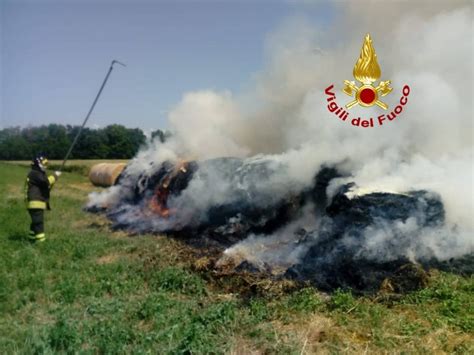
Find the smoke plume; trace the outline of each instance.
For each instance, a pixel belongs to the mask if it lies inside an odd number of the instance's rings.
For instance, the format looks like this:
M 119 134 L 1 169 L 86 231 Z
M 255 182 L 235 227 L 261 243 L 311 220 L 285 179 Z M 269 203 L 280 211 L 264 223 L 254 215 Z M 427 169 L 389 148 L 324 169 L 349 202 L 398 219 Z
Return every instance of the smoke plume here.
M 364 244 L 358 246 L 365 257 L 388 260 L 400 254 L 412 260 L 431 255 L 442 260 L 474 252 L 473 167 L 472 87 L 473 73 L 473 26 L 472 3 L 468 1 L 432 2 L 380 1 L 350 2 L 332 2 L 336 14 L 331 25 L 317 26 L 303 15 L 290 18 L 268 37 L 264 49 L 268 64 L 257 77 L 252 91 L 243 93 L 218 92 L 205 90 L 187 93 L 168 116 L 173 135 L 166 143 L 153 142 L 136 156 L 127 170 L 130 178 L 147 171 L 151 174 L 162 161 L 199 160 L 228 156 L 252 159 L 263 159 L 285 167 L 284 172 L 271 179 L 258 182 L 257 187 L 274 196 L 284 196 L 289 189 L 300 190 L 311 184 L 315 174 L 322 166 L 336 166 L 351 176 L 333 180 L 328 189 L 329 196 L 349 180 L 358 186 L 350 194 L 359 195 L 372 191 L 405 192 L 415 190 L 428 190 L 439 195 L 446 210 L 446 222 L 444 227 L 423 229 L 414 217 L 406 221 L 375 225 L 365 231 Z M 354 127 L 328 113 L 324 88 L 334 83 L 338 103 L 347 103 L 342 90 L 344 79 L 352 80 L 352 69 L 359 55 L 365 33 L 370 33 L 382 72 L 381 80 L 391 80 L 394 91 L 383 99 L 391 108 L 396 106 L 405 84 L 410 86 L 410 95 L 401 115 L 380 127 L 368 128 Z M 300 258 L 308 246 L 293 246 L 288 239 L 299 228 L 308 224 L 306 216 L 270 236 L 253 236 L 228 250 L 227 255 L 278 265 L 288 265 Z M 206 205 L 230 199 L 229 192 L 234 191 L 216 176 L 209 185 L 194 180 L 183 194 L 183 198 L 194 201 L 195 211 L 203 210 Z M 377 117 L 381 110 L 376 106 L 371 108 L 353 107 L 351 117 Z M 420 236 L 412 241 L 396 242 L 400 233 Z M 113 198 L 116 189 L 101 195 L 102 199 Z M 276 253 L 272 245 L 287 245 Z M 316 219 L 310 223 L 314 229 L 319 224 Z

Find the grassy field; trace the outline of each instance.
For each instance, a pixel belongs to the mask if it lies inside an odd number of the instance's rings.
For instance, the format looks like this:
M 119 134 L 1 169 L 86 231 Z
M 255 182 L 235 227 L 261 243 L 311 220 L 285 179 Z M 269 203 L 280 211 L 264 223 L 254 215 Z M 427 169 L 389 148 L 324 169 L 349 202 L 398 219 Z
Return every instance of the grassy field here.
M 309 288 L 286 294 L 247 299 L 238 294 L 226 292 L 190 268 L 190 261 L 182 255 L 180 242 L 161 236 L 148 235 L 133 237 L 109 230 L 105 218 L 81 211 L 88 194 L 92 189 L 85 177 L 74 173 L 65 173 L 52 192 L 52 209 L 46 217 L 47 241 L 36 245 L 26 240 L 29 222 L 24 205 L 22 191 L 27 168 L 13 164 L 0 163 L 0 334 L 0 354 L 23 353 L 157 353 L 162 354 L 193 353 L 230 353 L 234 354 L 267 353 L 297 354 L 316 353 L 474 353 L 474 279 L 432 271 L 429 288 L 396 298 L 379 295 L 371 297 L 355 297 L 347 292 L 337 292 L 330 297 Z

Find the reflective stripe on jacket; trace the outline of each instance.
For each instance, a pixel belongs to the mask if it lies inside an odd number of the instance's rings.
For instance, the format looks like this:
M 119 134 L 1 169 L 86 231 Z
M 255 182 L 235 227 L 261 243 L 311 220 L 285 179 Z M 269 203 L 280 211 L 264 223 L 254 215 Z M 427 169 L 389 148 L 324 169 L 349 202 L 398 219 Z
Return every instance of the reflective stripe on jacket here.
M 46 173 L 35 166 L 33 166 L 27 177 L 25 184 L 25 199 L 27 203 L 27 209 L 49 209 L 49 204 L 50 190 L 56 180 L 55 176 L 51 175 L 47 177 Z

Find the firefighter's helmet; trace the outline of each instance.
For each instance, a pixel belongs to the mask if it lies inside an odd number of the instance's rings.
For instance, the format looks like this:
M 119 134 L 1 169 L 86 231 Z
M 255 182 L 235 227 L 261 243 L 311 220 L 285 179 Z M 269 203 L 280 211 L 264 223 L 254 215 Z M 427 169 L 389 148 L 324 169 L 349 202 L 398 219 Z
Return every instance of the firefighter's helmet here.
M 48 161 L 47 157 L 43 154 L 38 154 L 32 161 L 32 166 L 36 166 L 40 168 L 40 169 L 44 171 L 46 169 L 48 162 Z

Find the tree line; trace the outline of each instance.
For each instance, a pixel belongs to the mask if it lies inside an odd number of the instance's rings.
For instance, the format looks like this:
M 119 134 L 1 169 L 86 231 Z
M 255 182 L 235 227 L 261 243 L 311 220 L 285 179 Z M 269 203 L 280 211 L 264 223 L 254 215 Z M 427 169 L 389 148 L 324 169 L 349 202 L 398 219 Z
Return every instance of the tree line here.
M 0 160 L 28 160 L 40 153 L 45 154 L 50 159 L 63 159 L 80 128 L 79 126 L 75 126 L 55 124 L 50 124 L 37 127 L 29 127 L 23 128 L 17 127 L 7 128 L 0 130 Z M 143 131 L 138 128 L 131 129 L 118 124 L 114 124 L 98 129 L 84 128 L 71 154 L 70 159 L 130 159 L 136 154 L 141 146 L 146 143 L 146 137 Z M 162 143 L 167 137 L 167 133 L 159 130 L 152 132 L 151 139 L 159 139 Z

